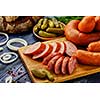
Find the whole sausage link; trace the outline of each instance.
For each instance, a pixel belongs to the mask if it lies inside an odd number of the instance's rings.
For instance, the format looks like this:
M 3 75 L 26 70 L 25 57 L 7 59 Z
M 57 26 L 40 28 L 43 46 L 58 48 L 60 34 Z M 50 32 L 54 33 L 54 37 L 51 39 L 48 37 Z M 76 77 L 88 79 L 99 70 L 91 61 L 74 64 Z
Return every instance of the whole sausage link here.
M 100 52 L 100 41 L 95 41 L 97 42 L 91 42 L 88 46 L 87 50 L 93 52 Z
M 100 65 L 100 53 L 91 52 L 83 50 L 77 50 L 76 53 L 76 55 L 75 55 L 77 59 L 81 64 L 94 65 Z

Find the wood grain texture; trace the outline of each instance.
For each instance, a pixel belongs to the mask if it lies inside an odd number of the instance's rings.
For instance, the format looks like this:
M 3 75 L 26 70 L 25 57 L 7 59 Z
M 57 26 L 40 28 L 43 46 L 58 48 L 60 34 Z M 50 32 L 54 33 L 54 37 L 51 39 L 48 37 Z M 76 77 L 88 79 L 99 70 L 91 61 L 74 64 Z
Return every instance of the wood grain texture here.
M 56 75 L 52 72 L 50 73 L 53 73 L 54 77 L 54 82 L 53 80 L 54 83 L 63 82 L 69 80 L 75 79 L 83 76 L 90 75 L 95 73 L 100 72 L 100 66 L 91 66 L 85 65 L 77 64 L 77 67 L 73 73 L 74 74 L 69 75 L 65 75 L 59 74 L 61 75 Z M 40 62 L 36 60 L 30 59 L 32 58 L 28 56 L 23 54 L 23 51 L 29 47 L 30 46 L 25 46 L 27 47 L 23 47 L 18 50 L 20 56 L 22 60 L 25 65 L 26 69 L 27 69 L 30 76 L 32 80 L 32 82 L 39 83 L 47 83 L 51 81 L 44 79 L 46 80 L 42 80 L 34 77 L 31 72 L 32 68 L 39 68 L 44 67 L 44 68 L 48 67 L 44 65 Z M 59 38 L 61 39 L 50 40 L 52 41 L 47 41 L 44 43 L 47 43 L 55 41 L 64 41 L 67 39 L 63 38 Z

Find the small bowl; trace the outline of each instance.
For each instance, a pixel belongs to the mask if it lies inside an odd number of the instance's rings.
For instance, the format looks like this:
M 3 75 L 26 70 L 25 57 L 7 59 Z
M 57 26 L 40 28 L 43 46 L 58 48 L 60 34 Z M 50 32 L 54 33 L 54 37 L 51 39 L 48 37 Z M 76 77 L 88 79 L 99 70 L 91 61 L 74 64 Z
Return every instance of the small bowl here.
M 64 37 L 64 35 L 53 38 L 47 38 L 39 36 L 38 34 L 34 32 L 34 31 L 33 29 L 33 33 L 37 38 L 45 41 L 54 39 Z M 58 22 L 64 26 L 65 28 L 65 24 L 59 21 Z

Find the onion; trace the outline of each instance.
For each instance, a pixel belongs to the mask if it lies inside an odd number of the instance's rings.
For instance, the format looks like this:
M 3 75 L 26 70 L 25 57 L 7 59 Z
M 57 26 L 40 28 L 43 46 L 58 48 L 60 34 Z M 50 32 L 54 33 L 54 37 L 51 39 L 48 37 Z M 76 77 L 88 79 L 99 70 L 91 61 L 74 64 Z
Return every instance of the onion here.
M 7 54 L 1 58 L 5 61 L 6 61 L 10 60 L 12 56 L 11 54 Z
M 15 39 L 11 39 L 7 42 L 7 46 L 10 50 L 15 51 L 16 51 L 21 47 L 16 47 L 12 45 L 11 44 L 15 42 L 16 44 L 16 42 L 19 43 L 24 44 L 22 45 L 27 46 L 27 42 L 23 39 L 19 38 L 13 38 Z
M 0 42 L 0 46 L 4 45 L 8 40 L 9 38 L 7 34 L 5 33 L 0 32 L 0 35 L 4 35 L 6 38 L 7 39 L 3 42 Z
M 5 78 L 5 83 L 12 83 L 13 79 L 12 81 L 12 76 L 9 76 Z
M 3 51 L 4 48 L 2 47 L 0 47 L 0 51 Z
M 18 55 L 16 53 L 12 52 L 8 52 L 6 53 L 2 53 L 4 54 L 0 55 L 0 61 L 3 63 L 8 64 L 14 62 L 16 59 L 17 61 Z M 16 58 L 11 59 L 12 55 L 16 56 L 14 57 Z

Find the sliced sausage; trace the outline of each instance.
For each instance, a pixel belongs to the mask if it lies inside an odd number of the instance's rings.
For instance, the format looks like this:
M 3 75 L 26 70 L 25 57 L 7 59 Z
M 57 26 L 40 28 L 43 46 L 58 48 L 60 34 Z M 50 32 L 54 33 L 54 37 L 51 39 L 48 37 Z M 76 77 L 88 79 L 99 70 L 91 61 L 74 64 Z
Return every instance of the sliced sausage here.
M 59 51 L 61 47 L 61 43 L 57 41 L 56 40 L 57 48 L 56 52 L 58 52 Z
M 58 52 L 54 52 L 56 53 L 51 53 L 46 57 L 43 59 L 42 64 L 47 65 L 50 60 L 55 56 L 61 54 Z
M 88 46 L 87 50 L 89 51 L 96 52 L 100 52 L 100 41 L 96 41 L 98 42 L 91 42 Z
M 44 51 L 39 54 L 33 55 L 32 59 L 44 58 L 45 57 L 51 53 L 52 49 L 53 49 L 51 45 L 47 44 L 46 43 L 46 47 Z
M 72 42 L 68 41 L 64 41 L 66 49 L 65 52 L 68 56 L 72 56 L 77 50 L 77 48 Z
M 65 57 L 62 62 L 62 65 L 61 70 L 62 74 L 66 74 L 67 73 L 67 69 L 68 65 L 69 57 Z
M 92 32 L 95 26 L 95 17 L 93 16 L 87 16 L 83 17 L 83 18 L 78 25 L 78 29 L 82 32 L 87 32 L 85 33 Z
M 48 62 L 48 70 L 53 70 L 53 66 L 54 68 L 56 61 L 63 55 L 60 54 L 55 56 Z
M 58 52 L 62 54 L 66 53 L 65 52 L 65 46 L 64 42 L 59 42 L 61 45 L 60 50 Z
M 83 50 L 77 50 L 76 53 L 76 55 L 75 55 L 77 59 L 81 64 L 92 65 L 100 65 L 100 53 L 92 52 L 87 51 Z
M 24 54 L 37 54 L 41 52 L 45 49 L 46 45 L 44 43 L 40 42 L 37 42 L 35 43 L 29 47 L 29 48 L 24 51 Z
M 49 43 L 53 46 L 53 49 L 51 53 L 58 52 L 61 46 L 62 45 L 58 42 L 51 42 L 53 43 Z
M 55 74 L 60 74 L 61 70 L 62 62 L 64 58 L 64 56 L 61 56 L 56 62 L 54 68 L 54 69 Z
M 68 67 L 68 74 L 72 74 L 74 71 L 77 65 L 77 61 L 76 57 L 72 56 L 69 60 L 68 65 L 67 69 Z

